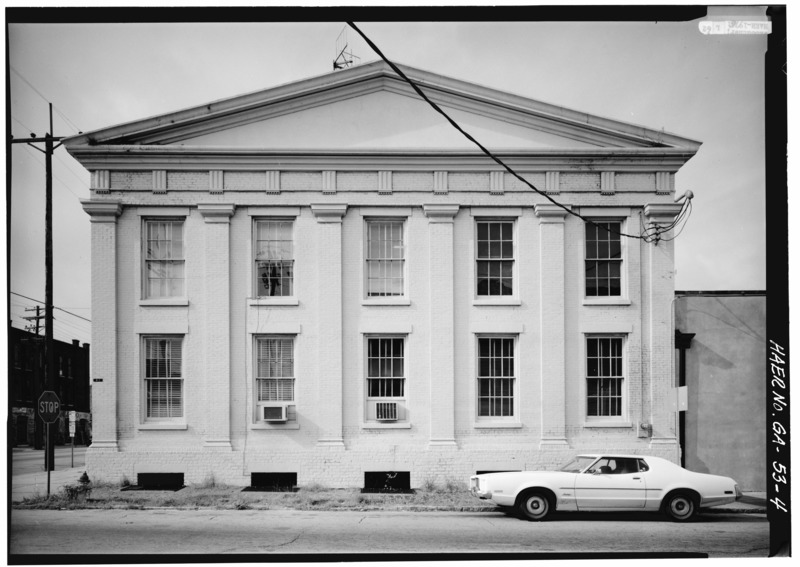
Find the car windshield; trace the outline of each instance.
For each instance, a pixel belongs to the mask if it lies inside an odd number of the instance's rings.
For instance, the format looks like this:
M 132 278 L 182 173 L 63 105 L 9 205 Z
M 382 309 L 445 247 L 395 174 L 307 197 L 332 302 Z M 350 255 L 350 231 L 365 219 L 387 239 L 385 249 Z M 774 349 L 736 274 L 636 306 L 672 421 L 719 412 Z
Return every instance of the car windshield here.
M 579 473 L 587 467 L 596 460 L 596 457 L 579 456 L 569 462 L 557 470 L 564 472 L 570 472 Z

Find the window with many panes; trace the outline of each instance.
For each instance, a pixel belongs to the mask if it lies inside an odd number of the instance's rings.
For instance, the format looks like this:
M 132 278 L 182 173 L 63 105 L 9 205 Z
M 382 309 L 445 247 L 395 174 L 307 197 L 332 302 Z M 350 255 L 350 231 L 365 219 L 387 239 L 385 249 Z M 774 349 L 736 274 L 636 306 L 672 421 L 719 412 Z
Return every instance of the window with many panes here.
M 159 336 L 143 338 L 144 354 L 144 374 L 146 405 L 145 417 L 149 420 L 167 420 L 183 417 L 184 400 L 182 396 L 184 392 L 182 370 L 182 337 L 169 337 Z
M 477 296 L 513 296 L 514 246 L 513 234 L 514 222 L 509 220 L 478 220 L 477 225 L 477 249 L 476 253 L 477 269 Z
M 623 365 L 623 337 L 591 336 L 586 338 L 587 405 L 587 417 L 622 417 L 624 412 L 623 403 L 624 370 Z
M 148 299 L 175 298 L 184 296 L 185 270 L 183 229 L 184 221 L 177 219 L 161 219 L 157 220 L 146 220 L 144 230 L 145 260 L 144 297 Z
M 262 297 L 282 296 L 294 296 L 293 276 L 294 272 L 293 235 L 293 222 L 289 220 L 272 219 L 274 220 L 259 220 L 255 222 L 255 258 L 256 296 Z
M 258 402 L 294 402 L 295 377 L 294 372 L 294 337 L 280 336 L 265 336 L 256 338 L 256 394 Z
M 516 375 L 515 352 L 515 337 L 509 336 L 478 337 L 478 417 L 513 417 L 515 413 L 515 391 Z
M 603 297 L 622 296 L 622 278 L 621 274 L 622 266 L 621 222 L 592 222 L 586 223 L 585 262 L 585 292 L 587 297 Z
M 405 248 L 404 241 L 404 220 L 368 220 L 366 226 L 366 279 L 367 297 L 395 297 L 404 295 Z
M 368 398 L 402 398 L 405 394 L 405 366 L 404 353 L 405 339 L 401 337 L 369 337 L 367 341 L 367 392 Z

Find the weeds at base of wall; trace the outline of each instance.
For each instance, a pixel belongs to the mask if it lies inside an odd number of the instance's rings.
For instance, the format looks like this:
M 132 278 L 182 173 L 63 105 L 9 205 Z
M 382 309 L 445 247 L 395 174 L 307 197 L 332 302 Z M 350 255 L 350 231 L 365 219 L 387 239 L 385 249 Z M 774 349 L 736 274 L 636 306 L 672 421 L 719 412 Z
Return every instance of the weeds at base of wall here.
M 77 488 L 47 497 L 37 496 L 12 504 L 15 509 L 150 509 L 154 508 L 252 510 L 377 511 L 416 511 L 431 510 L 440 511 L 470 509 L 493 509 L 495 505 L 475 499 L 462 485 L 455 491 L 456 483 L 434 486 L 435 490 L 427 490 L 423 487 L 417 489 L 415 494 L 361 493 L 359 489 L 331 489 L 316 485 L 301 488 L 296 492 L 242 492 L 242 487 L 216 485 L 212 488 L 198 485 L 189 486 L 178 492 L 148 491 L 122 491 L 119 485 L 107 483 L 94 485 L 90 490 L 82 491 Z

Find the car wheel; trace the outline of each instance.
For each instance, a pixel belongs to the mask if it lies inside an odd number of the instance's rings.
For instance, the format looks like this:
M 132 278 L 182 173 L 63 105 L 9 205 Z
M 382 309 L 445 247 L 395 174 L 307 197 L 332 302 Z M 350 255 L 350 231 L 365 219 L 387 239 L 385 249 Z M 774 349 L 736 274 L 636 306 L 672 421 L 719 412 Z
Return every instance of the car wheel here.
M 664 511 L 673 521 L 680 522 L 688 521 L 693 518 L 697 510 L 697 506 L 693 497 L 689 494 L 685 492 L 676 492 L 668 496 L 664 504 Z
M 543 521 L 549 516 L 552 507 L 550 499 L 545 493 L 538 491 L 524 493 L 520 500 L 518 507 L 521 516 L 525 519 L 532 521 Z

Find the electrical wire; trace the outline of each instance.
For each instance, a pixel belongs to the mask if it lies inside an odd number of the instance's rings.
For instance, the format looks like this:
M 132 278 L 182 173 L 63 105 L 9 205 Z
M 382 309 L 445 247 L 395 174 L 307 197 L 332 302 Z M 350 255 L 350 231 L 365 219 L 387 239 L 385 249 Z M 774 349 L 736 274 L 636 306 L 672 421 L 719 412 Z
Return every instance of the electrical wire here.
M 40 300 L 34 299 L 16 292 L 9 291 L 9 293 L 40 304 L 44 304 L 45 302 Z M 91 323 L 91 320 L 66 310 L 59 307 L 53 306 L 54 309 L 62 311 Z
M 9 66 L 12 72 L 13 72 L 26 84 L 47 103 L 52 104 L 52 102 L 46 97 L 29 81 L 17 70 L 13 66 Z M 80 130 L 67 116 L 54 105 L 53 108 L 57 114 L 58 114 L 77 132 Z M 52 135 L 53 133 L 49 133 Z
M 606 226 L 602 227 L 592 220 L 585 217 L 560 203 L 525 179 L 468 133 L 453 119 L 433 101 L 429 99 L 418 85 L 405 75 L 402 70 L 385 56 L 381 50 L 351 21 L 346 23 L 355 30 L 366 42 L 373 51 L 384 61 L 405 81 L 413 88 L 415 92 L 437 112 L 443 116 L 454 128 L 475 145 L 487 156 L 528 187 L 568 213 L 587 223 L 602 229 L 625 237 L 658 243 L 661 239 L 660 235 L 669 230 L 655 224 L 641 235 L 629 234 L 611 229 Z M 649 233 L 654 230 L 654 234 Z

